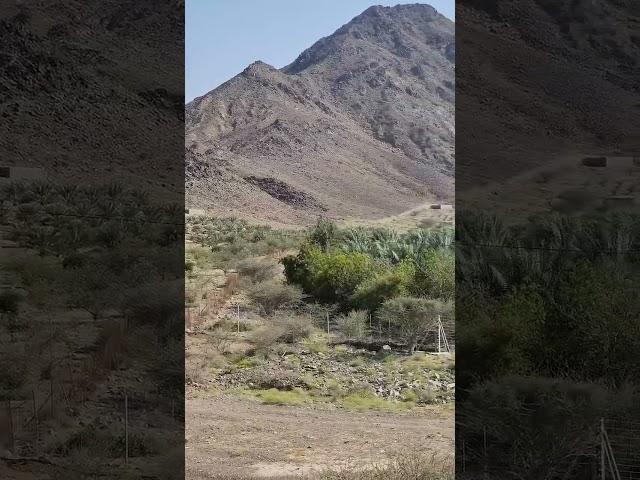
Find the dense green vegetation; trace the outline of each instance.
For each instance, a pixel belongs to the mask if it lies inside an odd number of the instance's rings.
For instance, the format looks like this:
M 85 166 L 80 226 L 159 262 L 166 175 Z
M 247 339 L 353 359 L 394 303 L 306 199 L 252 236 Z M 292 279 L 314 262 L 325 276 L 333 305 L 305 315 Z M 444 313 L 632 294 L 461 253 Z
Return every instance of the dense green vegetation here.
M 509 470 L 520 478 L 558 478 L 554 472 L 570 472 L 565 478 L 580 478 L 570 471 L 597 450 L 597 427 L 600 417 L 637 416 L 640 397 L 637 379 L 640 374 L 640 299 L 636 293 L 639 287 L 640 227 L 639 217 L 619 214 L 576 218 L 559 217 L 535 218 L 524 224 L 506 225 L 493 216 L 465 213 L 459 215 L 456 255 L 458 259 L 456 306 L 457 322 L 457 386 L 462 402 L 457 406 L 460 442 L 465 439 L 467 447 L 467 469 Z M 488 445 L 486 454 L 482 453 L 485 440 Z
M 200 267 L 209 266 L 215 268 L 237 268 L 239 263 L 253 257 L 289 250 L 298 246 L 302 233 L 290 230 L 275 230 L 267 226 L 249 224 L 244 220 L 233 217 L 213 217 L 204 215 L 187 217 L 187 238 L 195 244 L 205 248 L 205 250 L 189 250 L 187 255 L 188 261 L 196 262 Z
M 381 229 L 342 229 L 323 218 L 313 227 L 303 231 L 278 231 L 231 218 L 187 217 L 187 228 L 187 248 L 187 295 L 195 305 L 210 302 L 215 295 L 215 310 L 202 316 L 198 322 L 212 348 L 197 348 L 188 356 L 186 381 L 199 389 L 211 384 L 207 380 L 211 374 L 216 384 L 233 392 L 277 405 L 330 404 L 347 409 L 375 409 L 396 412 L 429 405 L 451 403 L 454 393 L 454 362 L 452 356 L 434 357 L 420 353 L 407 356 L 403 350 L 414 351 L 419 345 L 432 350 L 438 314 L 453 331 L 452 303 L 454 266 L 452 232 L 420 230 L 403 234 Z M 227 281 L 237 274 L 239 283 L 236 293 L 227 296 Z M 212 277 L 217 279 L 214 286 L 201 287 L 200 280 Z M 242 312 L 238 321 L 238 303 Z
M 403 234 L 384 229 L 339 229 L 329 221 L 321 219 L 310 232 L 296 255 L 289 256 L 283 259 L 287 281 L 292 284 L 299 285 L 306 294 L 323 303 L 336 304 L 343 313 L 357 310 L 370 312 L 381 323 L 388 326 L 385 331 L 392 337 L 403 343 L 413 350 L 428 330 L 432 329 L 438 315 L 453 327 L 453 311 L 451 303 L 454 293 L 454 275 L 453 232 L 449 230 L 417 230 Z M 362 319 L 352 315 L 354 326 L 342 317 L 343 328 L 352 336 Z M 369 329 L 358 329 L 364 334 Z

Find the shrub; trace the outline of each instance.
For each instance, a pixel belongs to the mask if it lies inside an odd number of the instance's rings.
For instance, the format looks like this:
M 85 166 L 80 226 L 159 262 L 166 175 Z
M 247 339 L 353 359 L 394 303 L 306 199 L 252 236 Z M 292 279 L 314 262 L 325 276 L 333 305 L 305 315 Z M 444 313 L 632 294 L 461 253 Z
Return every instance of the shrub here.
M 348 314 L 339 316 L 336 321 L 338 331 L 344 336 L 349 339 L 356 338 L 361 338 L 365 336 L 369 333 L 369 315 L 367 311 L 359 310 L 351 310 Z
M 310 233 L 310 240 L 323 251 L 326 252 L 337 237 L 338 231 L 336 224 L 331 221 L 321 217 L 319 218 L 317 223 Z
M 289 283 L 299 284 L 306 293 L 313 295 L 321 301 L 348 304 L 349 299 L 354 293 L 360 283 L 374 276 L 377 270 L 376 265 L 372 258 L 363 253 L 355 252 L 323 252 L 315 246 L 306 244 L 302 246 L 297 256 L 283 259 L 286 277 Z
M 300 303 L 303 299 L 303 295 L 299 288 L 293 285 L 285 284 L 277 280 L 268 280 L 253 285 L 248 292 L 248 296 L 252 302 L 260 307 L 266 315 L 271 315 L 278 309 L 285 306 L 293 306 Z
M 288 316 L 280 317 L 274 320 L 274 326 L 282 332 L 278 340 L 285 343 L 295 343 L 303 339 L 307 338 L 313 333 L 314 329 L 312 321 L 308 316 L 290 315 Z
M 26 358 L 19 359 L 22 361 L 12 361 L 8 358 L 6 358 L 7 361 L 5 366 L 0 370 L 0 400 L 10 400 L 15 399 L 17 390 L 25 383 L 25 377 L 27 370 L 27 365 Z
M 270 324 L 266 326 L 258 328 L 252 332 L 250 339 L 254 345 L 255 351 L 263 354 L 269 351 L 278 343 L 295 343 L 311 336 L 314 331 L 312 320 L 306 316 L 300 316 L 291 315 L 283 317 L 274 318 Z
M 269 259 L 249 258 L 238 263 L 237 268 L 240 274 L 244 277 L 248 277 L 254 282 L 261 282 L 272 279 L 278 274 L 278 264 Z
M 418 296 L 426 296 L 446 300 L 452 299 L 455 294 L 455 259 L 454 252 L 449 249 L 439 249 L 430 251 L 417 258 L 414 281 L 412 289 L 414 294 Z
M 408 479 L 415 480 L 454 480 L 453 468 L 450 460 L 441 458 L 421 452 L 405 453 L 400 456 L 389 458 L 382 462 L 368 468 L 356 467 L 346 467 L 336 470 L 330 470 L 323 472 L 319 475 L 318 480 L 404 480 Z
M 412 264 L 404 262 L 390 271 L 378 275 L 365 281 L 358 286 L 351 300 L 352 305 L 371 311 L 376 310 L 383 303 L 387 300 L 395 297 L 407 295 L 412 279 L 415 270 Z
M 299 388 L 308 388 L 307 380 L 302 376 L 294 371 L 290 370 L 274 370 L 259 367 L 247 373 L 245 383 L 250 384 L 252 389 L 262 390 L 269 389 L 276 389 L 282 391 L 290 391 Z
M 263 355 L 267 353 L 277 344 L 284 333 L 282 327 L 274 326 L 265 326 L 254 330 L 250 336 L 250 340 L 253 344 L 255 353 L 263 354 Z
M 22 299 L 22 297 L 17 291 L 13 290 L 5 290 L 0 292 L 0 316 L 4 314 L 16 314 L 18 311 L 19 305 Z
M 425 336 L 428 331 L 434 327 L 438 313 L 445 310 L 444 305 L 439 302 L 422 298 L 406 297 L 398 297 L 385 302 L 378 312 L 378 317 L 380 321 L 391 326 L 391 335 L 406 343 L 409 351 L 413 352 L 421 339 Z

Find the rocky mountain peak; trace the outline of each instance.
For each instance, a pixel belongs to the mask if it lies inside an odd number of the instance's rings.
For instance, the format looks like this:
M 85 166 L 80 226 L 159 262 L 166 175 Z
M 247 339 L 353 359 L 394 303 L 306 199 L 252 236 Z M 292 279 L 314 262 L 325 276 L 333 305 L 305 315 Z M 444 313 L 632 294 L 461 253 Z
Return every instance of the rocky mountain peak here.
M 261 207 L 266 212 L 285 212 L 309 218 L 321 211 L 333 215 L 376 215 L 400 211 L 428 198 L 451 199 L 453 194 L 454 97 L 455 79 L 452 57 L 454 50 L 454 23 L 427 5 L 415 4 L 392 7 L 372 6 L 329 36 L 319 40 L 302 53 L 293 63 L 279 70 L 261 61 L 252 63 L 241 74 L 187 106 L 186 136 L 188 145 L 200 154 L 218 145 L 227 164 L 226 171 L 237 179 L 231 201 L 254 215 Z M 277 185 L 279 190 L 302 192 L 309 200 L 303 204 L 282 204 L 284 196 L 273 195 L 265 185 Z M 215 182 L 219 189 L 231 187 Z
M 249 65 L 243 70 L 242 75 L 247 76 L 255 76 L 260 75 L 266 73 L 272 73 L 278 70 L 276 68 L 260 60 L 257 60 Z

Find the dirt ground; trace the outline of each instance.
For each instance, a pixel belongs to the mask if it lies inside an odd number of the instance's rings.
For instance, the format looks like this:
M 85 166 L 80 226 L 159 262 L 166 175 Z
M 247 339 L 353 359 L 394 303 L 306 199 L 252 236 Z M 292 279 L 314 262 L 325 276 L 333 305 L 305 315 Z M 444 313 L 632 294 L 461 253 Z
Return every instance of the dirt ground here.
M 210 398 L 189 398 L 186 403 L 186 448 L 187 480 L 244 478 L 269 479 L 295 478 L 325 469 L 346 466 L 360 466 L 379 462 L 389 455 L 416 450 L 445 456 L 453 453 L 454 431 L 453 410 L 444 410 L 440 407 L 417 413 L 389 413 L 370 411 L 360 412 L 314 407 L 288 407 L 262 404 L 252 400 L 223 395 Z

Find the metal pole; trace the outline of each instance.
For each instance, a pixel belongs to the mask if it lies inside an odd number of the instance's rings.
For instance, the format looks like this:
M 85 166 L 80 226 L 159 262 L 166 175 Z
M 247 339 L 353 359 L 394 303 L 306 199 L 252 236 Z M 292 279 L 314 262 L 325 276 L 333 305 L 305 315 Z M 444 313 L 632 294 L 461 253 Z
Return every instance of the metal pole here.
M 50 413 L 52 420 L 54 417 L 55 408 L 54 405 L 54 393 L 53 372 L 53 366 L 51 366 L 50 376 L 51 374 L 50 383 Z
M 239 335 L 240 331 L 240 306 L 241 305 L 237 304 L 237 332 Z
M 124 424 L 125 432 L 125 464 L 128 464 L 129 455 L 128 448 L 129 444 L 128 443 L 128 397 L 126 393 L 125 394 L 125 417 L 124 421 L 125 425 Z
M 604 424 L 604 418 L 601 418 L 600 426 L 601 448 L 601 480 L 605 480 L 606 473 L 605 466 L 605 447 Z
M 330 334 L 330 323 L 329 312 L 326 313 L 327 325 L 327 334 Z
M 33 404 L 34 415 L 36 434 L 36 443 L 35 447 L 36 453 L 39 449 L 39 420 L 38 415 L 37 396 L 35 388 L 32 392 Z
M 465 440 L 463 440 L 462 443 L 462 468 L 463 474 L 466 470 L 466 447 Z
M 488 469 L 487 448 L 487 437 L 486 426 L 483 426 L 483 446 L 484 468 L 484 474 L 483 478 L 487 478 Z
M 11 400 L 6 400 L 6 407 L 8 419 L 9 435 L 10 447 L 10 451 L 12 454 L 15 453 L 15 437 L 13 420 L 13 416 L 11 404 Z
M 441 323 L 440 316 L 438 316 L 438 353 L 441 353 L 441 327 L 442 329 Z

